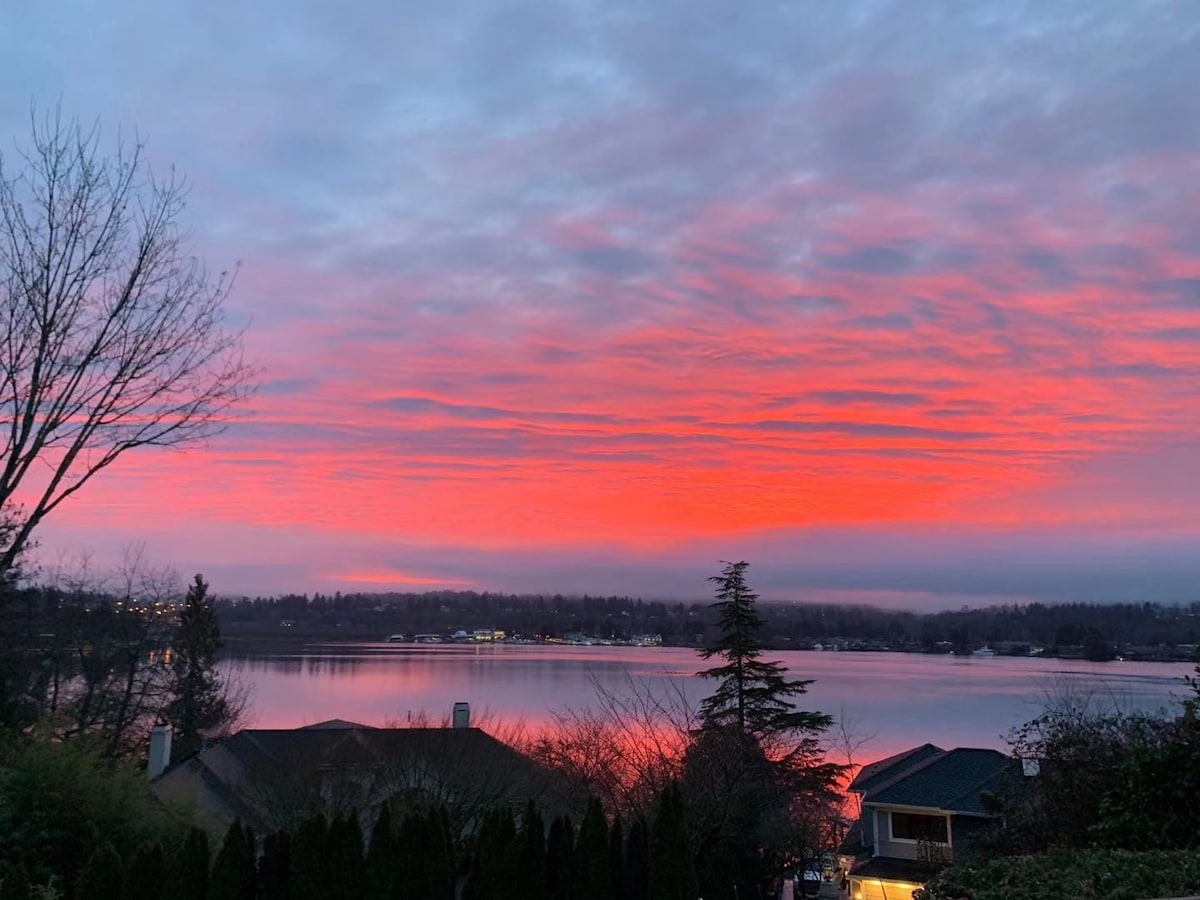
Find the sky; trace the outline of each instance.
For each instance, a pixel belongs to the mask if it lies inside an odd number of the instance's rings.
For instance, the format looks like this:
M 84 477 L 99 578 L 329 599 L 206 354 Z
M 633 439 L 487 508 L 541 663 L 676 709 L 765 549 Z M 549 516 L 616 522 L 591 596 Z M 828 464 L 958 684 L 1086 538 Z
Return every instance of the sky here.
M 226 311 L 263 376 L 242 417 L 200 449 L 130 453 L 47 519 L 39 534 L 45 560 L 82 554 L 103 565 L 133 544 L 184 573 L 203 571 L 219 594 L 452 588 L 704 598 L 721 560 L 745 559 L 763 597 L 939 608 L 1007 601 L 1200 601 L 1200 90 L 1200 12 L 1190 0 L 799 2 L 676 0 L 246 2 L 12 0 L 0 36 L 0 153 L 28 135 L 31 103 L 100 123 L 103 140 L 137 134 L 155 171 L 185 173 L 191 193 L 182 220 L 210 271 L 241 265 Z

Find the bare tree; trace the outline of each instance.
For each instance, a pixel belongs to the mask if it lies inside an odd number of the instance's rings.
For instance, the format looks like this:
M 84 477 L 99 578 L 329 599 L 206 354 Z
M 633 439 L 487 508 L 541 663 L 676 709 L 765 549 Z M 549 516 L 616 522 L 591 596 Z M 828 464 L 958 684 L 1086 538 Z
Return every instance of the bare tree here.
M 627 676 L 622 688 L 614 691 L 593 679 L 595 701 L 587 708 L 556 713 L 551 726 L 522 745 L 522 750 L 543 765 L 559 773 L 574 796 L 568 798 L 578 804 L 589 795 L 599 798 L 605 809 L 631 819 L 650 810 L 656 796 L 682 774 L 685 752 L 699 723 L 695 707 L 680 683 L 655 690 L 650 684 Z
M 877 734 L 863 730 L 861 721 L 842 708 L 835 722 L 831 741 L 832 749 L 843 766 L 844 780 L 843 788 L 847 787 L 861 768 L 858 751 L 875 740 Z M 843 789 L 839 813 L 831 823 L 829 847 L 835 851 L 844 836 L 843 824 L 859 829 L 859 839 L 865 843 L 865 834 L 863 830 L 861 796 Z
M 12 510 L 18 498 L 24 501 L 17 526 L 0 548 L 0 573 L 9 570 L 43 518 L 126 451 L 143 446 L 179 446 L 199 441 L 221 430 L 232 407 L 246 396 L 255 371 L 242 360 L 241 334 L 224 326 L 223 307 L 233 281 L 227 272 L 210 278 L 202 262 L 190 254 L 180 223 L 187 190 L 173 172 L 161 181 L 150 172 L 141 144 L 118 144 L 110 156 L 101 151 L 98 127 L 86 128 L 55 113 L 32 117 L 31 143 L 0 159 L 0 509 Z
M 167 670 L 163 658 L 170 641 L 174 605 L 178 599 L 178 578 L 171 570 L 150 565 L 141 546 L 127 548 L 120 569 L 108 576 L 93 571 L 87 558 L 49 570 L 42 588 L 25 592 L 34 605 L 29 614 L 37 638 L 26 647 L 37 676 L 26 683 L 26 689 L 37 709 L 38 729 L 57 738 L 87 740 L 106 756 L 115 757 L 138 752 L 144 747 L 149 728 L 166 702 Z

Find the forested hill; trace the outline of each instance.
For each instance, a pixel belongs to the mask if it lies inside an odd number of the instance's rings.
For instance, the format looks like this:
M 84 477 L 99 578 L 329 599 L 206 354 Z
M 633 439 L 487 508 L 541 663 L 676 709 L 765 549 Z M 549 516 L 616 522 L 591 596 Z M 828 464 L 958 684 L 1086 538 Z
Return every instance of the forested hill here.
M 767 643 L 778 649 L 811 649 L 817 644 L 855 650 L 905 650 L 917 652 L 969 652 L 987 645 L 999 653 L 1105 657 L 1116 654 L 1140 658 L 1190 659 L 1200 638 L 1200 601 L 1187 606 L 1166 606 L 1153 603 L 1104 605 L 1079 603 L 1056 605 L 1037 603 L 924 613 L 835 604 L 771 603 L 760 603 Z M 392 633 L 453 633 L 460 630 L 496 629 L 521 638 L 584 636 L 627 640 L 638 635 L 660 635 L 664 644 L 692 646 L 703 642 L 715 619 L 707 603 L 661 602 L 628 597 L 517 595 L 483 592 L 429 592 L 425 593 L 342 594 L 227 600 L 219 606 L 223 634 L 232 639 L 385 639 Z

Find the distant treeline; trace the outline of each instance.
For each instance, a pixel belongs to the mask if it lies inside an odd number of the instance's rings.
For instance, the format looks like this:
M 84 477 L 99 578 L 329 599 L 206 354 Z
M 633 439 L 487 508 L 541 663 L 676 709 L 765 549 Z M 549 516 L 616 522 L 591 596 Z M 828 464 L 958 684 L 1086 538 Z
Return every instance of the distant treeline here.
M 777 649 L 811 649 L 818 644 L 839 649 L 963 653 L 987 646 L 999 653 L 1022 654 L 1040 650 L 1048 654 L 1102 659 L 1118 654 L 1143 658 L 1190 659 L 1200 639 L 1200 601 L 1183 607 L 1158 604 L 1029 603 L 925 613 L 853 605 L 762 602 L 765 642 Z M 522 638 L 586 636 L 626 640 L 642 634 L 660 635 L 665 645 L 694 646 L 707 642 L 716 619 L 706 602 L 670 602 L 620 596 L 523 595 L 468 591 L 414 593 L 285 595 L 280 597 L 228 600 L 219 606 L 222 630 L 228 638 L 307 637 L 385 640 L 389 634 L 440 633 L 494 629 Z

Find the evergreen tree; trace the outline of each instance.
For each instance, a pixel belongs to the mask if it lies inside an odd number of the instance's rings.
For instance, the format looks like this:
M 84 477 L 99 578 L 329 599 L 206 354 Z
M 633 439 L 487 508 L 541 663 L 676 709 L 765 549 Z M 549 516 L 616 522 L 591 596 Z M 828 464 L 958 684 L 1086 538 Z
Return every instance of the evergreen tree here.
M 427 879 L 427 861 L 425 857 L 427 844 L 425 815 L 420 808 L 411 808 L 406 813 L 400 825 L 398 836 L 398 868 L 402 882 L 402 895 L 408 898 L 415 898 L 427 896 L 430 889 Z
M 189 831 L 168 867 L 166 894 L 174 900 L 207 900 L 210 861 L 207 835 L 201 829 L 193 827 Z
M 332 889 L 331 900 L 362 900 L 366 886 L 362 832 L 357 815 L 349 811 L 335 819 L 330 828 L 328 850 Z
M 135 854 L 128 870 L 126 882 L 126 889 L 129 900 L 159 900 L 163 895 L 166 878 L 166 860 L 160 843 L 156 841 L 141 846 Z
M 820 733 L 832 723 L 831 716 L 819 713 L 796 711 L 791 698 L 805 693 L 812 680 L 790 680 L 785 677 L 785 668 L 777 662 L 764 662 L 760 659 L 763 648 L 758 636 L 762 623 L 755 606 L 758 595 L 749 589 L 744 578 L 749 563 L 728 563 L 722 573 L 709 579 L 717 584 L 715 607 L 718 611 L 721 635 L 716 642 L 698 651 L 705 661 L 719 655 L 724 664 L 697 673 L 699 677 L 718 680 L 716 692 L 701 703 L 700 715 L 704 727 L 731 727 L 762 739 L 784 732 Z
M 698 836 L 701 888 L 711 900 L 759 894 L 770 889 L 786 861 L 812 852 L 812 839 L 822 817 L 829 814 L 841 766 L 826 762 L 817 737 L 833 722 L 826 714 L 796 710 L 794 698 L 805 693 L 811 681 L 789 679 L 782 664 L 762 661 L 761 622 L 755 606 L 757 596 L 745 583 L 746 562 L 728 563 L 720 575 L 714 576 L 721 633 L 717 640 L 699 652 L 704 659 L 720 657 L 724 664 L 697 673 L 718 682 L 716 691 L 700 705 L 702 728 L 685 752 L 683 785 Z
M 220 630 L 212 598 L 208 596 L 208 585 L 198 573 L 188 590 L 172 642 L 172 698 L 167 711 L 168 719 L 175 729 L 174 748 L 176 755 L 181 758 L 199 748 L 201 731 L 215 728 L 230 721 L 233 713 L 216 669 L 216 655 L 221 645 Z
M 677 787 L 673 785 L 665 789 L 660 796 L 656 815 L 650 832 L 647 896 L 648 900 L 695 900 L 699 891 L 693 856 L 688 836 L 683 800 Z
M 544 822 L 534 803 L 531 799 L 526 805 L 517 839 L 518 847 L 517 865 L 514 881 L 515 886 L 514 895 L 524 900 L 546 900 L 546 839 Z
M 685 752 L 682 788 L 694 830 L 698 833 L 697 872 L 702 895 L 713 900 L 726 900 L 761 894 L 779 873 L 773 868 L 782 849 L 796 849 L 791 858 L 803 857 L 813 848 L 795 840 L 806 837 L 804 817 L 791 815 L 797 808 L 792 794 L 754 736 L 729 729 L 703 729 Z
M 552 822 L 547 840 L 546 861 L 546 883 L 549 900 L 571 900 L 571 892 L 574 868 L 574 830 L 568 817 L 562 816 Z
M 609 900 L 612 890 L 609 850 L 608 826 L 599 800 L 593 797 L 589 799 L 584 817 L 581 822 L 575 850 L 575 900 Z
M 517 850 L 515 846 L 517 835 L 511 812 L 507 807 L 495 807 L 485 814 L 476 837 L 463 896 L 464 900 L 503 900 L 515 896 L 513 892 Z
M 263 844 L 263 852 L 258 868 L 260 891 L 260 900 L 285 900 L 288 896 L 288 885 L 291 870 L 290 837 L 287 831 L 266 835 Z
M 83 868 L 76 886 L 76 900 L 111 900 L 125 897 L 125 874 L 123 865 L 119 855 L 111 843 L 106 842 L 95 850 Z
M 367 900 L 392 900 L 397 890 L 398 876 L 397 863 L 398 849 L 393 829 L 389 802 L 384 801 L 381 805 L 371 832 L 365 862 L 366 895 Z
M 622 886 L 623 880 L 624 846 L 624 831 L 621 817 L 616 816 L 609 831 L 609 871 L 610 897 L 614 900 L 623 900 Z
M 291 900 L 328 900 L 331 880 L 328 849 L 329 827 L 324 815 L 319 810 L 301 823 L 291 843 L 290 852 L 291 863 L 288 895 Z
M 399 839 L 401 880 L 406 897 L 432 900 L 454 900 L 455 872 L 452 837 L 447 810 L 442 805 L 428 810 L 413 809 L 405 817 L 401 826 Z
M 620 893 L 622 900 L 647 900 L 649 869 L 649 829 L 644 819 L 639 817 L 631 825 L 626 843 Z
M 210 873 L 208 895 L 210 900 L 253 900 L 256 891 L 257 877 L 252 834 L 244 828 L 239 820 L 235 820 L 228 828 Z
M 432 889 L 428 896 L 433 900 L 454 900 L 457 876 L 454 847 L 454 835 L 448 809 L 444 804 L 439 804 L 430 811 L 427 832 L 428 840 L 428 856 L 431 862 L 429 882 Z

